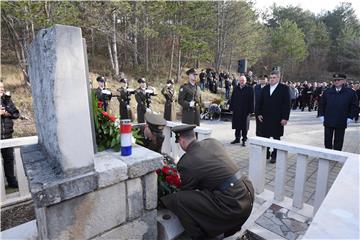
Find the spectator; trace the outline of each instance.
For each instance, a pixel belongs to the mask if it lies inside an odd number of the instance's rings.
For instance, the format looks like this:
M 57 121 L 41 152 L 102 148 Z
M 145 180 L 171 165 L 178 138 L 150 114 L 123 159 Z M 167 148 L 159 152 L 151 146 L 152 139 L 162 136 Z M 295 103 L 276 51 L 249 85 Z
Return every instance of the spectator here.
M 1 118 L 1 139 L 11 139 L 14 131 L 13 128 L 13 120 L 19 118 L 19 112 L 14 104 L 11 99 L 10 93 L 8 92 L 5 93 L 4 86 L 3 82 L 0 82 L 1 110 L 0 108 Z M 0 150 L 2 155 L 4 166 L 5 176 L 9 187 L 18 188 L 18 183 L 14 173 L 14 151 L 12 147 L 8 148 L 4 148 Z

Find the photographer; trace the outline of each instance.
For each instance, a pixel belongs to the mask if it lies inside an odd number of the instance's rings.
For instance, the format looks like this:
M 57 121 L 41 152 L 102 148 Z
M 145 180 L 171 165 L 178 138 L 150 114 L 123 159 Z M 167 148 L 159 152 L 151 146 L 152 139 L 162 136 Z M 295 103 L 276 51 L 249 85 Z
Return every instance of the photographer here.
M 96 80 L 97 80 L 98 84 L 98 88 L 95 91 L 97 98 L 102 104 L 104 111 L 107 111 L 108 103 L 111 99 L 112 98 L 112 94 L 111 91 L 105 88 L 106 79 L 102 76 L 98 76 Z
M 131 113 L 130 100 L 131 94 L 135 94 L 135 91 L 132 89 L 127 88 L 127 79 L 123 78 L 121 78 L 120 81 L 121 87 L 118 89 L 116 90 L 120 93 L 118 94 L 120 95 L 116 96 L 119 102 L 119 108 L 120 118 L 123 119 L 131 119 Z
M 8 139 L 12 138 L 13 128 L 13 119 L 19 118 L 19 112 L 12 101 L 11 97 L 9 92 L 5 93 L 4 86 L 2 82 L 0 82 L 1 107 L 0 111 L 1 115 L 1 139 Z M 5 175 L 8 183 L 8 186 L 14 188 L 18 188 L 18 183 L 14 174 L 14 152 L 13 148 L 5 148 L 0 150 L 3 158 L 4 164 Z

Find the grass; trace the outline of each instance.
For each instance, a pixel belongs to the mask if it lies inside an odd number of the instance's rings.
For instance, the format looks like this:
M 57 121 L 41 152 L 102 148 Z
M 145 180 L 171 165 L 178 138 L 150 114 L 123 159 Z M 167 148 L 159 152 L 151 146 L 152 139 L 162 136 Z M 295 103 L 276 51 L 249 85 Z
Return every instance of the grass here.
M 14 65 L 2 64 L 1 67 L 1 74 L 5 87 L 5 91 L 10 91 L 12 96 L 13 101 L 20 112 L 21 118 L 14 121 L 14 137 L 35 136 L 36 132 L 35 122 L 32 105 L 31 87 L 26 84 L 21 71 L 20 68 Z M 163 115 L 165 99 L 161 93 L 161 89 L 165 86 L 166 79 L 157 78 L 157 80 L 149 83 L 149 85 L 156 88 L 157 96 L 152 97 L 152 102 L 151 107 L 153 111 Z M 202 92 L 202 102 L 210 102 L 220 97 L 207 91 Z M 110 105 L 110 112 L 115 115 L 119 115 L 119 104 L 116 98 L 112 98 Z M 115 94 L 120 85 L 117 81 L 108 78 L 107 87 Z M 138 86 L 137 80 L 131 76 L 127 76 L 129 83 L 129 87 L 136 89 Z M 99 74 L 93 73 L 88 74 L 93 85 L 93 89 L 97 87 L 96 79 Z M 132 112 L 136 114 L 136 101 L 133 94 L 131 97 L 131 104 Z M 178 94 L 180 84 L 175 84 L 175 90 L 177 96 Z M 182 75 L 182 82 L 186 82 L 186 75 Z M 181 107 L 177 103 L 177 112 L 181 112 Z

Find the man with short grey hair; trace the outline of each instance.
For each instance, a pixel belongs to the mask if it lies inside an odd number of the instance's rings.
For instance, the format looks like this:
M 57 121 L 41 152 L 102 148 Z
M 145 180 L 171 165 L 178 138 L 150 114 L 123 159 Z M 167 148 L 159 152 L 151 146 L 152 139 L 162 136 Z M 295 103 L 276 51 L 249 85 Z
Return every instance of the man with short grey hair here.
M 256 114 L 259 120 L 262 124 L 262 136 L 268 138 L 272 137 L 273 139 L 280 140 L 280 138 L 284 133 L 284 127 L 289 119 L 290 111 L 290 98 L 289 87 L 284 84 L 280 83 L 280 72 L 276 70 L 271 72 L 269 81 L 269 85 L 265 86 L 262 90 L 259 101 L 259 104 L 257 104 Z M 271 154 L 271 158 L 270 163 L 276 163 L 276 154 L 277 152 L 275 148 Z M 268 147 L 267 152 L 267 159 L 270 158 L 270 152 Z

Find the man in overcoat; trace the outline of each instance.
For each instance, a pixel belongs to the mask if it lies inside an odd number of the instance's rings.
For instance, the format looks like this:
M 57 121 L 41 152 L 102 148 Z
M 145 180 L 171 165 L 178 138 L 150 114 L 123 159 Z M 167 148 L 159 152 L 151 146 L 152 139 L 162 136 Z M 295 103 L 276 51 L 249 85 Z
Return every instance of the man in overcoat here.
M 242 137 L 242 146 L 244 146 L 247 139 L 247 135 L 249 124 L 249 115 L 254 112 L 254 95 L 253 88 L 247 85 L 246 84 L 246 76 L 239 76 L 239 85 L 234 88 L 231 98 L 229 110 L 233 112 L 232 117 L 232 129 L 235 129 L 235 140 L 231 142 L 231 144 L 240 143 L 240 133 Z
M 333 76 L 334 86 L 328 89 L 323 93 L 322 100 L 319 107 L 319 114 L 324 126 L 324 144 L 326 148 L 341 151 L 342 149 L 345 131 L 348 125 L 355 117 L 357 113 L 357 97 L 355 92 L 351 89 L 344 86 L 346 75 L 344 74 L 334 74 Z
M 266 85 L 268 81 L 268 76 L 266 75 L 261 75 L 260 77 L 259 75 L 258 83 L 254 88 L 255 110 L 256 109 L 256 105 L 259 104 L 262 88 L 266 86 Z M 259 120 L 256 114 L 256 136 L 262 136 L 262 132 L 261 130 L 262 124 Z
M 162 93 L 166 100 L 164 107 L 164 116 L 165 120 L 170 121 L 175 121 L 176 119 L 176 106 L 175 101 L 176 99 L 174 89 L 174 81 L 175 80 L 171 79 L 169 81 L 168 79 L 166 86 L 162 89 L 161 93 Z
M 198 75 L 195 69 L 191 67 L 186 73 L 189 79 L 189 82 L 181 86 L 179 90 L 178 102 L 182 107 L 182 123 L 190 124 L 194 124 L 200 127 L 200 120 L 201 98 L 201 91 L 200 87 L 196 83 L 196 76 Z
M 262 124 L 262 136 L 268 138 L 272 137 L 274 139 L 280 140 L 280 138 L 284 133 L 284 127 L 287 123 L 289 119 L 290 111 L 290 104 L 291 106 L 289 87 L 284 84 L 280 83 L 280 72 L 276 70 L 273 70 L 270 75 L 269 84 L 262 89 L 260 97 L 259 104 L 257 104 L 256 114 L 259 120 Z M 276 150 L 275 148 L 271 154 L 271 158 L 270 163 L 276 163 Z M 268 147 L 267 152 L 267 158 L 270 158 L 270 152 Z
M 221 143 L 214 139 L 206 139 L 201 141 L 197 141 L 193 129 L 196 125 L 183 125 L 172 128 L 172 130 L 176 135 L 176 140 L 185 152 L 177 164 L 177 168 L 181 179 L 181 191 L 166 196 L 160 199 L 166 207 L 176 214 L 188 234 L 194 239 L 205 239 L 212 238 L 222 235 L 222 237 L 228 237 L 239 231 L 251 213 L 254 199 L 254 189 L 249 179 L 245 176 L 241 174 L 237 165 L 230 157 Z

